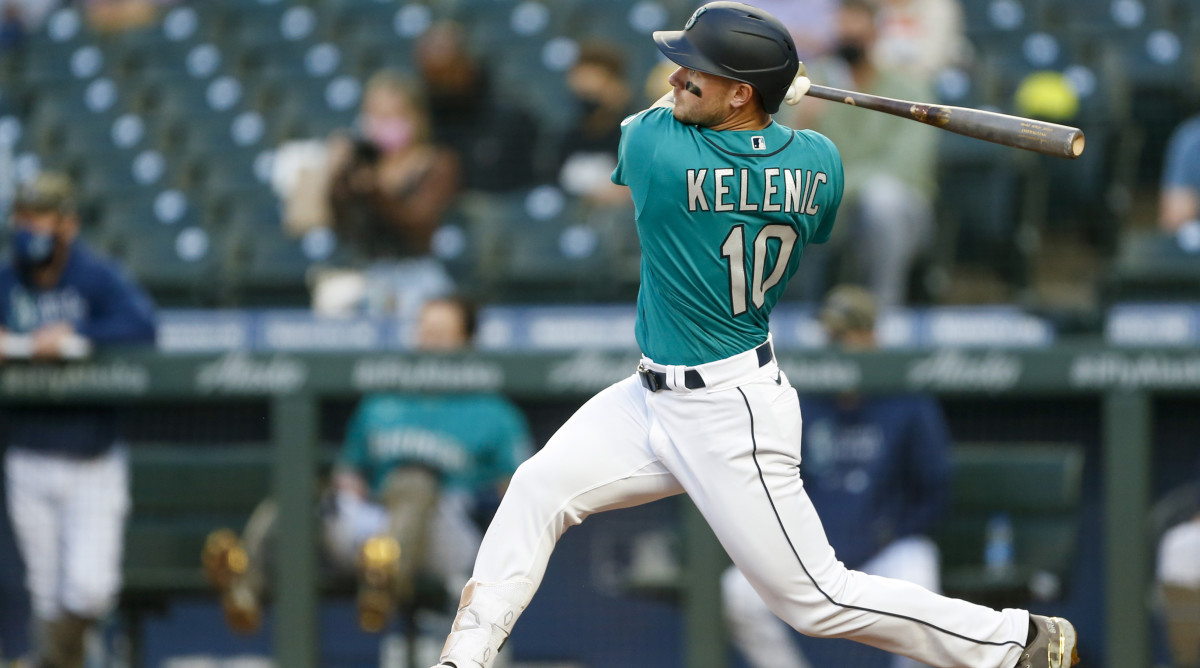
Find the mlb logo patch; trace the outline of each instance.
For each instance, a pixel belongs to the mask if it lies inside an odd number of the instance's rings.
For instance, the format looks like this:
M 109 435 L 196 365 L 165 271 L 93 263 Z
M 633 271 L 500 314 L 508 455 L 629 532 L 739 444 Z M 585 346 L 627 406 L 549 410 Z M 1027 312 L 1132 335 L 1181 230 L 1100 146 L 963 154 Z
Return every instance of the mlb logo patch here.
M 762 151 L 766 150 L 766 146 L 765 137 L 761 136 L 753 136 L 751 139 L 752 148 L 757 151 Z

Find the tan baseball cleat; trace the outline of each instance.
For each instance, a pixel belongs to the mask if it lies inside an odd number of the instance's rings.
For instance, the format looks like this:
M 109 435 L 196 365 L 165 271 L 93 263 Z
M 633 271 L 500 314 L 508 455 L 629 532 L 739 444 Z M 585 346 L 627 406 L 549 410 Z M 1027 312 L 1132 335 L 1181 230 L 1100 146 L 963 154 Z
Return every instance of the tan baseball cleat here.
M 1030 614 L 1030 623 L 1036 630 L 1036 635 L 1026 648 L 1014 668 L 1069 668 L 1079 663 L 1076 632 L 1072 624 L 1064 618 L 1048 617 Z
M 397 604 L 396 597 L 397 582 L 400 575 L 400 562 L 401 548 L 396 540 L 389 536 L 375 536 L 364 543 L 361 549 L 359 559 L 359 590 L 357 598 L 359 625 L 365 631 L 375 633 L 382 631 L 394 613 Z
M 229 589 L 234 580 L 245 573 L 249 564 L 248 557 L 236 533 L 228 529 L 217 529 L 207 536 L 201 555 L 205 576 L 211 585 L 221 590 Z
M 206 578 L 219 592 L 225 620 L 230 629 L 237 633 L 247 634 L 257 632 L 261 626 L 262 610 L 258 597 L 245 583 L 245 575 L 249 567 L 249 557 L 236 533 L 228 529 L 219 529 L 209 534 L 202 551 L 202 562 Z

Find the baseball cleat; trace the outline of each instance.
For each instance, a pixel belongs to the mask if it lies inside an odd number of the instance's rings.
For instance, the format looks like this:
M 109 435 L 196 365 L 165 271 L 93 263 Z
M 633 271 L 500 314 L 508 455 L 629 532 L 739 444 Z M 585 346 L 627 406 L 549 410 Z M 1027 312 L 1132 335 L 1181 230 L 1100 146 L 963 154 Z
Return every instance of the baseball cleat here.
M 400 560 L 401 549 L 397 541 L 389 536 L 377 536 L 367 540 L 361 548 L 359 560 L 359 590 L 357 598 L 359 625 L 365 631 L 375 633 L 381 632 L 393 615 L 397 603 L 395 593 L 400 573 Z
M 249 634 L 257 632 L 261 626 L 262 611 L 258 599 L 248 587 L 242 586 L 234 586 L 223 592 L 221 601 L 224 615 L 228 627 L 237 634 Z
M 1072 624 L 1065 619 L 1057 617 L 1048 617 L 1030 614 L 1030 623 L 1036 630 L 1036 635 L 1028 645 L 1014 668 L 1069 668 L 1079 663 L 1076 632 Z
M 244 577 L 249 566 L 249 558 L 237 535 L 229 529 L 219 529 L 209 534 L 202 551 L 202 562 L 206 578 L 219 592 L 225 620 L 230 629 L 237 633 L 247 634 L 256 632 L 260 628 L 262 613 L 258 598 L 250 588 L 245 585 Z
M 230 529 L 218 529 L 207 536 L 202 552 L 202 562 L 206 578 L 213 586 L 221 590 L 226 590 L 231 586 L 235 579 L 245 573 L 249 564 L 249 559 L 237 535 Z

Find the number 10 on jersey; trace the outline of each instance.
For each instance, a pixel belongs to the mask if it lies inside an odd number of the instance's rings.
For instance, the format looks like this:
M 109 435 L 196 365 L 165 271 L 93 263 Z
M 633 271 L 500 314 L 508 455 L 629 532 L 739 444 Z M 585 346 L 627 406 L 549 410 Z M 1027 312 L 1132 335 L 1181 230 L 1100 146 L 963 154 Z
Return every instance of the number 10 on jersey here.
M 737 316 L 746 313 L 748 297 L 756 309 L 764 306 L 766 292 L 779 283 L 787 269 L 798 235 L 793 227 L 780 224 L 773 224 L 762 227 L 751 244 L 752 264 L 749 277 L 747 277 L 745 255 L 748 243 L 745 234 L 745 225 L 737 225 L 733 227 L 721 246 L 721 255 L 728 263 L 732 315 Z M 779 240 L 779 250 L 775 263 L 768 275 L 765 266 L 771 239 Z M 750 287 L 750 296 L 746 296 L 748 282 Z

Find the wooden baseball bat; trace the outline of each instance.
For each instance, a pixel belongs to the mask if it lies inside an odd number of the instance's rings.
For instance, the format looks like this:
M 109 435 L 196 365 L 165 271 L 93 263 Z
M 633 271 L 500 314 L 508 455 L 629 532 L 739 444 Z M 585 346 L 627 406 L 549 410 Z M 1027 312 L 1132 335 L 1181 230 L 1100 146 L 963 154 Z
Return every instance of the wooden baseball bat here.
M 970 137 L 1053 156 L 1074 159 L 1082 154 L 1085 144 L 1084 133 L 1077 128 L 976 109 L 907 101 L 812 84 L 808 90 L 807 95 L 902 117 Z

